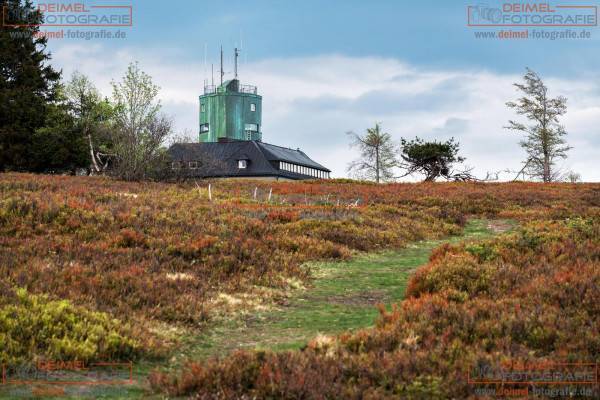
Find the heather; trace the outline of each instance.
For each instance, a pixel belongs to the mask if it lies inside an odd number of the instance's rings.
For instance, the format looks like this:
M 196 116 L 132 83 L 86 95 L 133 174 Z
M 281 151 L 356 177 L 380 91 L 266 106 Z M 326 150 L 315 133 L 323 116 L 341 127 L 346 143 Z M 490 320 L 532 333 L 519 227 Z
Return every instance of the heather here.
M 35 337 L 35 346 L 16 343 L 10 357 L 29 358 L 44 356 L 87 358 L 132 359 L 159 354 L 179 340 L 182 332 L 203 331 L 222 320 L 251 315 L 257 310 L 286 303 L 290 291 L 298 287 L 310 288 L 315 277 L 307 263 L 322 260 L 352 260 L 357 254 L 405 248 L 416 241 L 438 239 L 460 234 L 471 218 L 510 219 L 533 226 L 564 221 L 588 221 L 599 216 L 600 188 L 596 184 L 474 183 L 374 184 L 340 180 L 297 182 L 233 181 L 191 181 L 178 184 L 125 182 L 101 177 L 49 176 L 9 173 L 0 174 L 0 278 L 7 292 L 21 293 L 32 301 L 20 304 L 2 302 L 3 307 L 19 307 L 19 313 L 7 313 L 11 325 L 17 314 L 32 316 L 21 321 L 29 330 L 38 325 L 33 315 L 65 306 L 75 322 L 95 315 L 65 349 L 54 348 L 49 338 Z M 438 282 L 418 272 L 409 294 L 418 300 L 443 292 L 449 300 L 470 300 L 471 292 L 485 294 L 491 291 L 489 271 L 480 276 L 469 267 L 473 263 L 499 263 L 498 245 L 479 243 L 466 248 L 459 264 L 447 267 L 452 273 Z M 100 325 L 104 333 L 92 340 L 86 335 Z M 54 332 L 56 337 L 68 337 L 67 330 Z M 116 345 L 105 338 L 120 336 Z M 445 281 L 453 285 L 440 288 Z M 212 199 L 207 191 L 210 182 Z
M 220 294 L 271 288 L 285 288 L 289 278 L 307 279 L 307 273 L 299 265 L 310 259 L 345 259 L 355 250 L 363 251 L 402 246 L 408 242 L 427 237 L 437 237 L 459 232 L 463 216 L 456 210 L 442 211 L 435 207 L 416 209 L 409 206 L 399 209 L 378 204 L 371 207 L 354 207 L 317 204 L 316 194 L 310 194 L 310 204 L 294 204 L 278 201 L 254 201 L 249 198 L 255 186 L 246 183 L 247 194 L 238 193 L 239 186 L 230 183 L 216 186 L 213 202 L 193 186 L 178 187 L 164 184 L 130 184 L 98 178 L 46 177 L 27 175 L 3 175 L 1 182 L 0 225 L 2 245 L 0 252 L 0 273 L 3 279 L 17 286 L 25 286 L 35 293 L 47 293 L 120 316 L 134 316 L 187 324 L 203 323 L 213 315 L 212 300 Z M 290 189 L 282 186 L 282 192 Z
M 600 352 L 600 222 L 597 217 L 530 222 L 515 232 L 477 244 L 445 245 L 434 252 L 429 263 L 418 271 L 410 281 L 406 299 L 389 311 L 384 308 L 374 328 L 332 337 L 317 337 L 300 352 L 238 352 L 223 359 L 213 359 L 205 363 L 191 363 L 176 375 L 154 373 L 152 380 L 155 387 L 173 394 L 193 394 L 198 398 L 301 398 L 317 399 L 334 398 L 461 398 L 474 397 L 473 387 L 468 385 L 466 375 L 477 366 L 516 362 L 599 362 Z

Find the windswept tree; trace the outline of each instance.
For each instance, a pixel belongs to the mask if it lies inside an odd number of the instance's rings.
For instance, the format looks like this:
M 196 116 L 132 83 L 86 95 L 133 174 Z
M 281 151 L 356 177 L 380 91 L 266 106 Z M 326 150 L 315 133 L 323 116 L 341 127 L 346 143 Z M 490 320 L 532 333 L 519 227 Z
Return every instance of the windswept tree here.
M 445 142 L 431 141 L 425 141 L 417 137 L 411 141 L 401 138 L 401 157 L 402 161 L 399 167 L 406 171 L 403 177 L 417 173 L 425 176 L 425 181 L 434 181 L 438 178 L 444 178 L 450 180 L 470 180 L 470 176 L 469 171 L 456 172 L 452 169 L 455 164 L 464 162 L 465 158 L 458 155 L 459 149 L 459 143 L 452 138 Z
M 511 120 L 505 128 L 522 133 L 526 136 L 520 143 L 527 153 L 528 158 L 524 163 L 523 172 L 534 178 L 540 179 L 545 182 L 550 182 L 559 179 L 560 173 L 556 167 L 556 160 L 567 158 L 567 151 L 572 148 L 567 145 L 564 139 L 566 132 L 564 127 L 559 123 L 559 117 L 565 114 L 567 110 L 567 98 L 560 96 L 553 98 L 548 97 L 548 89 L 537 73 L 528 68 L 524 78 L 524 83 L 515 83 L 514 86 L 524 95 L 514 102 L 505 103 L 510 109 L 514 109 L 518 115 L 523 115 L 529 120 L 530 124 L 521 123 Z
M 49 107 L 56 99 L 56 87 L 60 78 L 60 73 L 56 71 L 47 63 L 51 56 L 46 50 L 47 39 L 42 36 L 37 36 L 39 26 L 43 21 L 43 16 L 29 0 L 0 0 L 0 10 L 2 17 L 0 24 L 0 171 L 8 169 L 19 170 L 28 170 L 33 169 L 34 158 L 31 152 L 35 131 L 45 125 Z
M 115 104 L 114 120 L 115 124 L 115 131 L 112 142 L 116 157 L 113 172 L 122 179 L 133 180 L 152 178 L 154 173 L 166 166 L 166 153 L 161 146 L 172 130 L 172 122 L 160 112 L 161 108 L 160 102 L 156 98 L 160 88 L 152 82 L 152 78 L 140 69 L 137 63 L 131 63 L 128 68 L 126 73 L 121 82 L 113 82 L 113 100 Z
M 359 148 L 360 156 L 357 160 L 352 161 L 348 166 L 348 172 L 359 178 L 364 179 L 373 180 L 378 183 L 393 180 L 394 178 L 394 169 L 398 164 L 396 153 L 396 149 L 390 134 L 381 131 L 380 123 L 376 123 L 375 127 L 367 129 L 366 134 L 362 136 L 352 132 L 347 132 L 352 139 L 351 146 Z
M 68 100 L 70 109 L 78 129 L 87 143 L 92 173 L 104 173 L 108 167 L 112 154 L 110 137 L 111 123 L 113 108 L 106 98 L 103 100 L 99 92 L 90 80 L 84 75 L 76 71 L 73 74 L 65 89 L 65 94 Z

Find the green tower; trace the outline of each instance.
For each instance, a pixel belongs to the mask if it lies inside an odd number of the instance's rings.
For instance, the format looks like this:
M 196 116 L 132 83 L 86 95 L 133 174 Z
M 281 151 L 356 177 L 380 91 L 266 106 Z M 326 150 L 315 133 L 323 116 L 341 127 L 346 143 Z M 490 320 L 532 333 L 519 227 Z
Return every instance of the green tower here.
M 257 87 L 248 85 L 241 85 L 238 79 L 233 79 L 224 82 L 217 87 L 213 86 L 205 86 L 203 95 L 199 96 L 200 107 L 199 114 L 199 142 L 217 142 L 221 139 L 262 141 L 261 123 L 262 97 L 257 94 Z

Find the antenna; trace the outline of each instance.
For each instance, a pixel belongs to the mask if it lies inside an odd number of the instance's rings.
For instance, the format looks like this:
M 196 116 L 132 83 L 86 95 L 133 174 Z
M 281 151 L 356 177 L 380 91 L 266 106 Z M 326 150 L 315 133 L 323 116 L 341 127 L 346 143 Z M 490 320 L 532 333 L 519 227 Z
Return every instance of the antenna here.
M 214 63 L 211 63 L 211 85 L 214 86 Z
M 222 86 L 223 82 L 224 73 L 223 68 L 223 49 L 221 45 L 220 54 L 220 83 Z
M 206 76 L 207 74 L 207 44 L 205 41 L 204 48 L 204 76 L 207 80 Z
M 237 48 L 235 48 L 234 51 L 235 58 L 234 69 L 235 79 L 239 78 L 238 77 L 238 59 L 240 50 Z
M 240 30 L 240 51 L 244 51 L 243 43 L 242 30 L 241 28 Z M 246 53 L 245 51 L 244 58 L 241 62 L 242 65 L 245 66 L 246 66 L 247 62 L 247 51 Z

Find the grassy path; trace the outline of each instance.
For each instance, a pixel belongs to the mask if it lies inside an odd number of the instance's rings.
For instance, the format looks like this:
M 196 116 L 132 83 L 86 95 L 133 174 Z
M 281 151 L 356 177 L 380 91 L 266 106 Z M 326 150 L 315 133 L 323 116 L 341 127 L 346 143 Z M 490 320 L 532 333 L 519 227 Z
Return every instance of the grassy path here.
M 316 278 L 312 287 L 292 294 L 288 304 L 275 310 L 254 313 L 250 316 L 221 324 L 203 335 L 190 338 L 180 356 L 200 359 L 213 355 L 224 355 L 236 349 L 253 348 L 279 350 L 300 348 L 318 334 L 334 334 L 373 325 L 378 313 L 375 306 L 378 302 L 388 305 L 403 299 L 408 279 L 415 269 L 427 262 L 432 249 L 443 243 L 482 239 L 512 228 L 512 223 L 505 221 L 471 220 L 464 229 L 463 235 L 435 241 L 424 241 L 416 243 L 402 250 L 362 255 L 346 262 L 323 262 L 310 264 Z
M 462 235 L 435 241 L 424 241 L 415 243 L 402 250 L 362 255 L 345 262 L 325 262 L 311 263 L 308 267 L 312 268 L 315 279 L 310 288 L 297 290 L 291 294 L 286 305 L 265 312 L 255 312 L 250 316 L 232 319 L 216 325 L 201 335 L 190 335 L 184 339 L 177 353 L 168 363 L 173 368 L 188 359 L 201 359 L 216 355 L 223 356 L 236 349 L 269 349 L 274 350 L 297 349 L 319 334 L 331 335 L 345 331 L 372 326 L 378 314 L 375 304 L 380 303 L 388 305 L 402 300 L 409 277 L 415 269 L 427 262 L 432 250 L 443 243 L 484 239 L 512 228 L 515 223 L 508 221 L 470 220 Z M 135 366 L 134 374 L 137 384 L 118 387 L 112 386 L 69 387 L 63 398 L 135 398 L 158 399 L 162 396 L 148 394 L 145 390 L 145 376 L 160 364 L 141 362 Z M 30 398 L 31 388 L 21 387 L 6 391 L 0 390 L 0 398 Z

